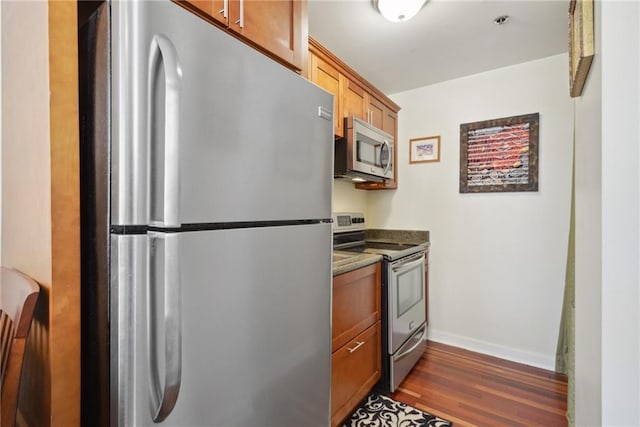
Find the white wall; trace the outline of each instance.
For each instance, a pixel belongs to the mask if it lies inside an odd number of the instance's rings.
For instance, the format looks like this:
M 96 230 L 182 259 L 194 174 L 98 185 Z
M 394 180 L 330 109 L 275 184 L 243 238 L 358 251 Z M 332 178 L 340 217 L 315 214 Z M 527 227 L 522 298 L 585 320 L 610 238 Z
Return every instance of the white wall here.
M 602 6 L 602 79 L 602 255 L 602 391 L 603 399 L 602 412 L 603 420 L 612 425 L 632 424 L 640 426 L 640 377 L 639 360 L 640 350 L 639 283 L 640 276 L 638 271 L 640 220 L 639 214 L 640 168 L 638 145 L 640 141 L 639 123 L 639 78 L 640 24 L 638 3 L 606 2 Z
M 2 1 L 2 82 L 3 109 L 2 114 L 2 166 L 3 182 L 2 197 L 4 201 L 2 216 L 2 265 L 28 272 L 42 283 L 51 283 L 50 261 L 51 257 L 51 200 L 49 190 L 44 195 L 42 189 L 50 188 L 49 101 L 48 2 Z M 34 241 L 40 243 L 34 252 Z
M 638 144 L 640 137 L 640 31 L 640 7 L 637 2 L 596 2 L 595 17 L 596 55 L 582 96 L 576 100 L 576 298 L 576 426 L 640 426 L 640 275 L 638 270 L 640 263 L 640 164 Z
M 367 196 L 368 227 L 430 230 L 432 243 L 430 277 L 430 339 L 553 370 L 563 296 L 569 223 L 572 114 L 567 81 L 568 68 L 566 54 L 433 85 L 397 94 L 391 97 L 402 107 L 399 118 L 399 188 L 395 191 L 370 192 Z M 463 123 L 540 112 L 539 167 L 539 192 L 460 194 L 458 189 L 459 175 L 459 126 Z M 436 163 L 408 164 L 408 139 L 431 135 L 441 135 L 441 161 Z
M 361 212 L 365 214 L 365 218 L 367 218 L 367 213 L 366 213 L 368 190 L 356 190 L 354 184 L 350 182 L 342 180 L 334 180 L 333 207 L 333 212 Z
M 600 3 L 595 1 L 595 46 L 596 52 L 582 96 L 575 99 L 576 156 L 576 260 L 575 321 L 576 325 L 575 348 L 575 396 L 576 408 L 575 421 L 578 426 L 601 425 L 601 355 L 602 343 L 601 332 L 602 317 L 601 300 L 602 249 L 601 204 L 602 194 L 601 171 L 602 130 L 601 121 L 601 87 L 602 71 L 600 13 Z
M 601 9 L 602 115 L 602 148 L 601 152 L 602 194 L 601 206 L 602 218 L 602 392 L 602 423 L 608 425 L 640 425 L 640 276 L 639 272 L 640 248 L 640 151 L 638 146 L 640 139 L 640 5 L 636 2 L 609 2 L 602 2 Z M 590 333 L 579 325 L 582 338 Z

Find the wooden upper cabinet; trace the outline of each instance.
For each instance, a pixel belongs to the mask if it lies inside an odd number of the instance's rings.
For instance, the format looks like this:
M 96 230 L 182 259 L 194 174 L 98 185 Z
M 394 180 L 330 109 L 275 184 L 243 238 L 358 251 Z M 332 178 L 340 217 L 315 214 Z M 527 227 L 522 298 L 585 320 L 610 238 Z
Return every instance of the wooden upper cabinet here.
M 302 36 L 302 27 L 303 5 L 306 10 L 306 0 L 229 0 L 229 28 L 283 59 L 288 63 L 294 65 L 298 70 L 302 69 L 303 53 L 301 48 L 306 35 Z
M 397 113 L 385 107 L 383 110 L 382 123 L 381 129 L 385 132 L 393 136 L 395 140 L 397 145 Z
M 211 11 L 210 15 L 215 19 L 227 26 L 229 21 L 228 6 L 225 10 L 225 0 L 211 0 L 206 3 L 211 3 Z M 197 1 L 200 3 L 205 3 L 204 1 Z
M 309 75 L 311 80 L 319 86 L 334 95 L 334 132 L 336 136 L 343 136 L 344 115 L 342 112 L 342 101 L 341 97 L 343 81 L 341 80 L 341 76 L 338 70 L 328 62 L 323 60 L 316 55 L 309 53 Z
M 303 63 L 307 54 L 307 0 L 180 0 L 179 3 L 206 19 L 229 30 L 279 61 L 298 71 L 303 70 Z
M 394 137 L 394 178 L 380 183 L 371 182 L 356 184 L 356 188 L 363 189 L 393 189 L 397 188 L 398 155 L 397 114 L 401 108 L 313 38 L 309 37 L 309 51 L 308 78 L 321 87 L 335 95 L 335 136 L 344 137 L 344 117 L 356 116 L 368 123 Z
M 384 130 L 384 119 L 387 108 L 376 98 L 370 95 L 369 95 L 367 104 L 367 108 L 368 122 L 372 125 L 379 129 Z M 392 135 L 394 133 L 386 132 Z
M 225 25 L 226 26 L 228 22 L 228 10 L 225 10 L 225 0 L 187 0 L 183 2 L 192 5 L 196 9 L 204 14 L 208 17 L 212 18 Z
M 344 113 L 345 117 L 356 116 L 363 120 L 368 121 L 367 108 L 367 94 L 361 86 L 351 80 L 345 78 L 345 89 L 343 95 Z

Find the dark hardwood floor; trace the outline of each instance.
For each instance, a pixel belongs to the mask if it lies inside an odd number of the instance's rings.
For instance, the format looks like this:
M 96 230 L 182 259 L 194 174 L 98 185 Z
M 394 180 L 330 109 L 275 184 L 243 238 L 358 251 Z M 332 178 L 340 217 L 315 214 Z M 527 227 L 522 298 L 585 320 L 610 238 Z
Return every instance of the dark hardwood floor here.
M 567 381 L 564 375 L 434 342 L 429 342 L 426 351 L 413 370 L 392 396 L 397 400 L 451 421 L 456 426 L 567 426 L 566 416 Z

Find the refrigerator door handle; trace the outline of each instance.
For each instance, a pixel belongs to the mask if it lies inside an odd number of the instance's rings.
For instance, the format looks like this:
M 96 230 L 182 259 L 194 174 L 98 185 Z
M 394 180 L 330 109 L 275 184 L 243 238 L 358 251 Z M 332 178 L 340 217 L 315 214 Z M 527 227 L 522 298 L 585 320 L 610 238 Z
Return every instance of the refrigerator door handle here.
M 149 58 L 149 98 L 148 105 L 149 116 L 148 121 L 149 149 L 151 154 L 150 205 L 150 216 L 151 224 L 162 227 L 179 227 L 178 211 L 179 197 L 179 151 L 178 147 L 179 137 L 180 98 L 182 86 L 182 70 L 176 50 L 171 41 L 164 34 L 155 34 L 151 42 Z M 164 72 L 164 86 L 158 80 L 161 75 L 160 71 Z
M 180 276 L 179 263 L 178 234 L 172 234 L 149 232 L 149 238 L 150 246 L 149 250 L 150 262 L 149 286 L 148 335 L 149 362 L 151 385 L 151 409 L 153 421 L 157 423 L 162 422 L 172 411 L 177 401 L 181 385 L 182 339 L 182 321 Z M 160 361 L 164 362 L 164 378 L 161 382 Z M 164 337 L 161 336 L 161 326 L 164 330 Z

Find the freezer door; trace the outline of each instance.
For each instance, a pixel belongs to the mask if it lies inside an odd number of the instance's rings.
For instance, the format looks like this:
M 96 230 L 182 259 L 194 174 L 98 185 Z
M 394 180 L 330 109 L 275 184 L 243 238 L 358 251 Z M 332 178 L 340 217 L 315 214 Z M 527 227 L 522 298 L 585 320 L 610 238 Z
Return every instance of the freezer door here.
M 333 96 L 291 71 L 172 2 L 113 2 L 113 129 L 113 224 L 154 224 L 175 226 L 180 224 L 330 218 L 333 169 Z
M 170 426 L 329 426 L 330 407 L 331 224 L 310 225 L 178 233 L 149 233 L 145 249 L 138 245 L 137 251 L 148 254 L 147 274 L 131 273 L 124 270 L 119 274 L 120 282 L 115 288 L 120 294 L 120 318 L 127 323 L 118 326 L 121 357 L 111 369 L 121 370 L 119 389 L 118 425 L 152 426 L 155 421 Z M 129 242 L 138 238 L 127 236 L 118 238 Z M 135 243 L 120 246 L 135 250 Z M 138 267 L 146 265 L 140 260 Z

